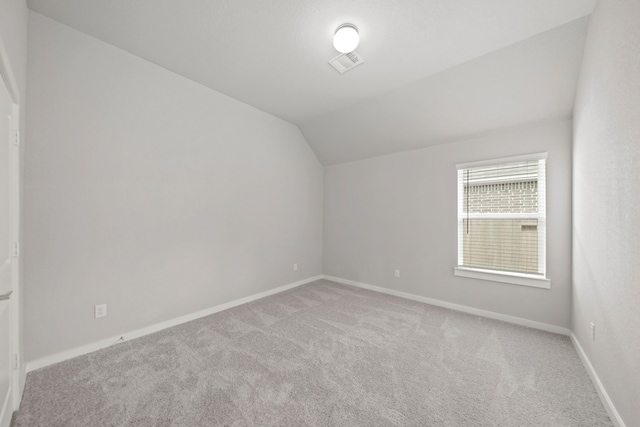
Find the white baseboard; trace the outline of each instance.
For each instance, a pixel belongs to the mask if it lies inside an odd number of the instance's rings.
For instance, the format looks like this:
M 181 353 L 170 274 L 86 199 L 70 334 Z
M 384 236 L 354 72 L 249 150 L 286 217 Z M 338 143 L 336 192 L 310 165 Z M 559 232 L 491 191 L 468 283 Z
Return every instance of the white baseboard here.
M 11 402 L 12 402 L 12 393 L 8 393 L 4 401 L 0 410 L 0 427 L 9 427 L 11 423 L 11 420 L 13 413 Z
M 26 370 L 21 376 L 21 390 L 25 384 L 26 374 L 38 369 L 108 347 L 117 343 L 126 341 L 153 333 L 213 314 L 321 279 L 327 280 L 433 305 L 483 317 L 489 318 L 558 334 L 569 336 L 576 350 L 593 382 L 606 410 L 616 427 L 627 427 L 615 407 L 587 356 L 573 332 L 566 328 L 462 305 L 408 293 L 368 284 L 326 275 L 319 275 L 226 303 L 156 324 L 55 354 L 26 363 Z
M 575 335 L 571 332 L 570 337 L 577 352 L 590 376 L 592 381 L 605 408 L 611 420 L 616 427 L 626 427 L 626 426 L 620 415 L 615 407 L 594 368 Z
M 571 335 L 571 331 L 567 328 L 548 324 L 517 317 L 457 304 L 413 294 L 408 293 L 377 286 L 331 276 L 323 275 L 324 279 L 340 283 L 408 299 L 458 311 L 483 317 L 502 321 L 554 333 L 569 336 Z
M 32 361 L 26 362 L 26 373 L 57 363 L 96 351 L 110 346 L 119 343 L 160 331 L 167 328 L 175 326 L 232 308 L 250 302 L 278 293 L 321 279 L 323 276 L 319 275 L 272 289 L 196 312 L 162 322 L 85 345 L 71 349 Z
M 24 389 L 26 384 L 26 364 L 21 362 L 18 377 L 18 392 L 14 395 L 13 410 L 17 411 L 20 405 L 24 393 Z
M 400 297 L 475 315 L 516 324 L 563 335 L 569 336 L 591 379 L 609 416 L 616 427 L 627 427 L 615 407 L 587 356 L 576 337 L 570 329 L 521 318 L 484 310 L 403 292 L 341 278 L 323 275 L 324 279 L 344 284 Z

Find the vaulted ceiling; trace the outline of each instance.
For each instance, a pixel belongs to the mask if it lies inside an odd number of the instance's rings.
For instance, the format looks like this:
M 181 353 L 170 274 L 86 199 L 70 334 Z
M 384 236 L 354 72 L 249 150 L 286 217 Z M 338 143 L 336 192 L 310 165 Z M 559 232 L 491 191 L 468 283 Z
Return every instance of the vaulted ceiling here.
M 323 164 L 328 165 L 438 144 L 497 129 L 571 115 L 588 16 L 596 0 L 366 0 L 349 1 L 331 0 L 219 0 L 215 1 L 193 0 L 28 0 L 31 9 L 202 84 L 297 125 Z M 341 75 L 326 62 L 338 54 L 331 45 L 334 29 L 346 22 L 357 25 L 362 39 L 356 51 L 365 63 Z

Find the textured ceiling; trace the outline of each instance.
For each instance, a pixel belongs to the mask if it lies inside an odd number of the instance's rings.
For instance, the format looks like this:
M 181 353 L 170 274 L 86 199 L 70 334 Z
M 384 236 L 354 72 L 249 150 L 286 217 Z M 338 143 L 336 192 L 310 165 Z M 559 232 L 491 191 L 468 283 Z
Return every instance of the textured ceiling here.
M 403 87 L 414 87 L 425 97 L 430 94 L 425 77 L 433 76 L 435 82 L 451 70 L 454 74 L 460 65 L 590 14 L 596 0 L 395 0 L 362 0 L 345 2 L 340 0 L 280 0 L 276 2 L 260 0 L 27 0 L 31 9 L 207 86 L 300 126 L 311 145 L 325 164 L 351 160 L 422 145 L 414 138 L 433 137 L 415 132 L 396 148 L 391 141 L 388 149 L 377 147 L 373 150 L 360 152 L 363 144 L 359 143 L 344 149 L 341 139 L 323 140 L 332 133 L 328 127 L 324 134 L 318 127 L 336 125 L 331 116 L 341 109 L 366 121 L 373 120 L 379 123 L 389 119 L 365 111 L 362 106 L 370 101 L 381 106 L 385 97 L 401 103 Z M 360 30 L 361 42 L 357 50 L 366 63 L 342 75 L 328 65 L 327 61 L 337 55 L 331 40 L 336 26 L 346 22 L 355 23 Z M 438 105 L 433 103 L 424 113 L 413 112 L 423 119 L 437 121 L 442 114 L 430 117 Z M 441 139 L 455 136 L 445 131 L 433 135 Z M 470 123 L 469 128 L 479 129 L 487 126 Z M 455 92 L 453 98 L 465 97 L 463 93 Z M 420 101 L 414 100 L 414 106 L 425 107 Z M 580 32 L 567 30 L 571 38 Z M 453 101 L 445 107 L 458 108 Z M 372 131 L 366 126 L 360 134 Z

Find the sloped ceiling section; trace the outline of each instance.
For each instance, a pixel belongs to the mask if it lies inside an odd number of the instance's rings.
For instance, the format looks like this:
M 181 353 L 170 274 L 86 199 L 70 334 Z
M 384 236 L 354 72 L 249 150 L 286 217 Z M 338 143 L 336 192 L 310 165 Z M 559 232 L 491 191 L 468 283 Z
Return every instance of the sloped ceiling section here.
M 475 109 L 455 100 L 468 97 L 471 104 L 501 102 L 482 99 L 485 87 L 471 87 L 476 82 L 483 84 L 490 79 L 489 53 L 505 48 L 505 52 L 496 53 L 497 67 L 512 65 L 507 58 L 510 46 L 588 15 L 593 9 L 596 0 L 370 0 L 366 1 L 316 0 L 219 0 L 213 1 L 191 0 L 27 0 L 31 9 L 222 93 L 300 126 L 323 163 L 330 164 L 416 147 L 420 138 L 427 143 L 496 124 L 499 120 L 483 123 L 484 115 L 469 116 Z M 327 62 L 337 54 L 331 41 L 334 30 L 346 21 L 358 25 L 362 42 L 356 50 L 366 63 L 344 74 L 337 73 Z M 445 97 L 446 93 L 436 87 L 441 80 L 455 82 L 466 69 L 465 62 L 479 60 L 470 67 L 488 74 L 475 76 L 439 103 L 423 100 L 424 96 Z M 383 124 L 399 119 L 393 130 L 409 129 L 398 134 L 398 141 L 367 138 L 366 144 L 361 136 L 373 134 L 370 119 Z M 503 84 L 493 83 L 500 91 L 527 79 L 534 72 L 521 65 Z M 559 41 L 567 49 L 581 30 L 577 29 L 584 22 L 566 31 L 571 39 Z M 513 103 L 508 111 L 522 120 L 515 110 L 530 110 L 529 102 Z M 334 132 L 344 129 L 348 123 L 353 134 L 337 132 L 354 140 L 345 145 L 345 138 L 334 138 Z M 348 113 L 353 121 L 340 126 L 337 111 Z M 400 115 L 392 103 L 410 101 L 415 109 L 400 108 Z M 414 124 L 417 116 L 430 130 L 420 134 Z M 544 47 L 524 45 L 538 55 Z M 569 60 L 561 59 L 556 68 L 574 64 Z M 464 116 L 470 121 L 465 124 L 456 119 Z M 521 54 L 521 61 L 535 62 Z M 517 53 L 513 53 L 512 62 L 518 62 Z M 500 124 L 514 125 L 505 118 Z M 400 95 L 406 90 L 420 93 Z M 363 108 L 370 101 L 369 114 Z M 442 120 L 451 116 L 457 120 Z M 380 109 L 381 115 L 371 114 Z
M 586 17 L 554 29 L 379 96 L 373 97 L 361 103 L 304 123 L 299 127 L 322 163 L 330 165 L 440 144 L 491 131 L 550 119 L 571 117 L 587 27 Z

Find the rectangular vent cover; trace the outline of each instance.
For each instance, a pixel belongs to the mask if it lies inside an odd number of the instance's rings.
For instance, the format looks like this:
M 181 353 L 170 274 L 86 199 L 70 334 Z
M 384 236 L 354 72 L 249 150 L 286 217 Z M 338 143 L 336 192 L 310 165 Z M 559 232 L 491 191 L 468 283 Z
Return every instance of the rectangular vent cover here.
M 335 68 L 338 72 L 342 73 L 355 67 L 363 63 L 363 59 L 355 52 L 349 52 L 351 53 L 342 54 L 336 57 L 329 61 L 329 64 Z

